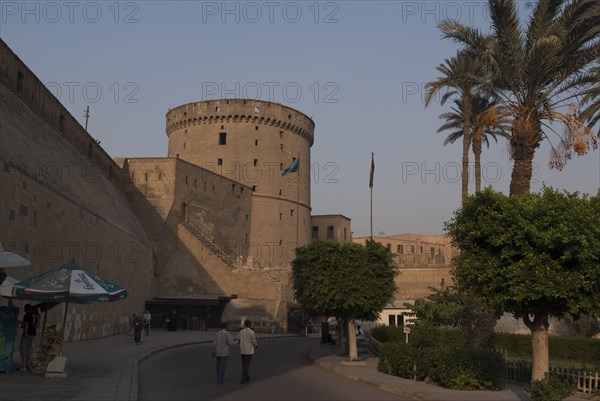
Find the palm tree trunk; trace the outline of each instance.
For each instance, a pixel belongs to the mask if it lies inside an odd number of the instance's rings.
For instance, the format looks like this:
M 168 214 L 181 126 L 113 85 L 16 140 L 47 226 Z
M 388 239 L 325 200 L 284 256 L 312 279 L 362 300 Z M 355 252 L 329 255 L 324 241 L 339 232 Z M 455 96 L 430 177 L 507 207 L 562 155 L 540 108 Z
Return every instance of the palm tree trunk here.
M 535 316 L 533 320 L 531 320 L 528 315 L 524 317 L 524 323 L 532 331 L 532 348 L 533 352 L 532 359 L 532 382 L 544 379 L 545 375 L 549 372 L 549 358 L 548 335 L 548 331 L 549 325 L 547 313 L 543 313 Z
M 469 165 L 469 152 L 471 141 L 471 125 L 472 103 L 472 98 L 470 93 L 464 92 L 462 99 L 463 119 L 463 144 L 462 167 L 462 181 L 461 186 L 462 204 L 468 196 L 469 173 L 468 169 Z
M 478 132 L 473 136 L 473 142 L 472 146 L 474 155 L 475 170 L 474 175 L 475 173 L 475 191 L 476 193 L 481 191 L 481 155 L 482 151 L 481 134 L 480 130 L 478 128 Z
M 529 193 L 533 169 L 533 161 L 536 149 L 538 148 L 542 139 L 539 121 L 535 119 L 535 114 L 523 112 L 523 117 L 518 118 L 513 124 L 511 140 L 511 151 L 514 162 L 511 178 L 510 189 L 510 195 L 516 195 Z

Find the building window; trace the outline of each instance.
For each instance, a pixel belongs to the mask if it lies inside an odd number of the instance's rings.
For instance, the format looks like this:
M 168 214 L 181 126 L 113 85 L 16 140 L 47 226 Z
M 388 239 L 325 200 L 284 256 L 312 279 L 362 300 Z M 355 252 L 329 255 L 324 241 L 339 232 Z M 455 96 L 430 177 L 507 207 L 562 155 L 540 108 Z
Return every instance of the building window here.
M 317 226 L 313 226 L 312 229 L 312 239 L 318 239 L 318 237 L 319 227 Z
M 255 146 L 258 146 L 258 139 L 255 139 Z
M 347 228 L 343 228 L 343 240 L 346 241 L 347 239 Z
M 189 178 L 188 176 L 185 176 L 185 183 L 187 186 Z
M 282 213 L 279 213 L 279 220 L 282 220 Z
M 388 318 L 388 322 L 389 326 L 396 326 L 396 316 L 394 315 L 389 315 Z
M 258 159 L 254 159 L 253 161 L 253 165 L 256 167 L 258 163 Z
M 217 161 L 217 165 L 220 166 L 224 165 L 223 164 L 223 159 L 221 158 L 220 157 Z
M 331 226 L 327 226 L 327 239 L 334 239 L 334 226 L 330 225 Z
M 245 217 L 246 221 L 250 220 L 249 219 L 249 217 L 248 213 Z
M 219 133 L 219 145 L 226 145 L 227 135 L 228 134 L 224 132 L 220 132 L 222 133 Z
M 257 187 L 258 186 L 252 186 L 252 190 L 253 192 L 256 191 Z
M 403 245 L 397 245 L 397 253 L 399 254 L 403 254 Z
M 245 193 L 244 192 L 244 187 L 241 187 L 241 194 Z
M 415 246 L 413 245 L 411 245 L 411 253 L 414 254 L 415 252 Z
M 255 126 L 255 130 L 259 130 L 259 126 Z
M 235 191 L 235 184 L 232 184 L 232 189 L 231 187 L 232 191 Z
M 294 209 L 290 209 L 290 215 L 293 216 L 294 214 Z

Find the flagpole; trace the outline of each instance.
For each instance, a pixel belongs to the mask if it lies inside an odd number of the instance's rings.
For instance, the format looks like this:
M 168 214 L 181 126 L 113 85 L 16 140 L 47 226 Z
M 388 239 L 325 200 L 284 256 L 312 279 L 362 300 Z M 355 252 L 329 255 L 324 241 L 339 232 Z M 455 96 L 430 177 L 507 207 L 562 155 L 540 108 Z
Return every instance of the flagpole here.
M 300 204 L 299 200 L 300 180 L 300 155 L 298 155 L 298 165 L 297 178 L 298 182 L 297 187 L 297 217 L 296 238 L 296 248 L 298 248 L 299 244 L 299 214 Z
M 374 170 L 374 154 L 372 151 L 372 159 L 370 173 L 370 179 L 369 183 L 370 189 L 370 237 L 372 241 L 373 235 L 373 192 Z

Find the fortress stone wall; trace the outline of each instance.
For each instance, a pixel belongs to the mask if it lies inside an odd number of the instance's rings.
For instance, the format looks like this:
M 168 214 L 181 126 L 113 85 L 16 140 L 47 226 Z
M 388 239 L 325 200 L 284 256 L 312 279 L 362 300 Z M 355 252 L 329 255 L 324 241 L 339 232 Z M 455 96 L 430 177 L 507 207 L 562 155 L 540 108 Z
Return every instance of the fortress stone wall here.
M 122 189 L 122 179 L 119 168 L 25 65 L 4 43 L 0 41 L 0 240 L 6 249 L 20 254 L 32 262 L 32 267 L 6 270 L 8 274 L 18 279 L 24 279 L 60 266 L 73 260 L 93 273 L 128 288 L 128 299 L 115 303 L 84 305 L 70 304 L 65 335 L 66 341 L 75 341 L 118 333 L 126 328 L 126 323 L 131 313 L 141 311 L 150 294 L 154 258 L 150 240 L 131 209 Z M 48 321 L 61 324 L 64 306 L 60 305 L 49 311 Z M 16 305 L 22 306 L 25 302 L 17 300 Z

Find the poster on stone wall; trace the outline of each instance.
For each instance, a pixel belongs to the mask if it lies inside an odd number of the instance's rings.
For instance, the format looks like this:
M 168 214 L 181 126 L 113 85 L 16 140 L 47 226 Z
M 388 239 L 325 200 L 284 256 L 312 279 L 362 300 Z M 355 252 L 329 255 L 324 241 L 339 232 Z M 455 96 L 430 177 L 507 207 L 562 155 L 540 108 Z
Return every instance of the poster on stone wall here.
M 0 371 L 8 372 L 12 369 L 13 352 L 18 324 L 19 308 L 15 307 L 4 307 L 0 307 Z

